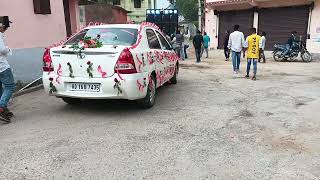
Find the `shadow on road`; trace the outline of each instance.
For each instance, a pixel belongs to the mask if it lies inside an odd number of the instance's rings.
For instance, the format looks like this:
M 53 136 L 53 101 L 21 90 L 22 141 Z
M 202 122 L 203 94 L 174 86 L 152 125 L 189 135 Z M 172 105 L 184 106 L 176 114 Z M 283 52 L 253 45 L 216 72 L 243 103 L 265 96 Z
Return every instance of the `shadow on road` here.
M 141 107 L 137 101 L 123 100 L 84 100 L 82 104 L 78 105 L 67 105 L 69 104 L 64 105 L 62 99 L 61 102 L 61 106 L 56 111 L 71 113 L 87 112 L 88 113 L 103 114 L 110 113 L 108 114 L 127 113 L 140 113 L 147 112 L 149 113 L 159 108 L 159 106 L 163 106 L 162 102 L 163 103 L 165 103 L 170 102 L 162 99 L 163 98 L 171 98 L 169 97 L 168 96 L 168 92 L 172 87 L 173 89 L 174 85 L 167 84 L 157 89 L 156 102 L 156 103 L 153 108 L 147 109 L 145 109 Z

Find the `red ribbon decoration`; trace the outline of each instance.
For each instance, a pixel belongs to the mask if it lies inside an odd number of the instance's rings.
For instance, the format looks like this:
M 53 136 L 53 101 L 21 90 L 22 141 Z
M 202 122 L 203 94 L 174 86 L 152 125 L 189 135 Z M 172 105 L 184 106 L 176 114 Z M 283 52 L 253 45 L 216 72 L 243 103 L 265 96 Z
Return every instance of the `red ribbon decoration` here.
M 119 72 L 117 69 L 116 72 L 118 76 L 120 79 L 121 80 L 125 81 L 124 77 L 123 79 Z
M 136 53 L 136 57 L 139 65 L 138 66 L 139 72 L 141 72 L 141 67 L 143 63 L 139 58 L 137 54 Z
M 137 43 L 136 43 L 130 47 L 130 49 L 134 49 L 140 44 L 142 39 L 142 35 L 141 33 L 143 28 L 146 27 L 152 27 L 158 30 L 160 29 L 158 26 L 152 23 L 148 22 L 143 22 L 143 24 L 142 22 L 138 31 L 138 38 Z
M 143 91 L 145 87 L 142 83 L 141 84 L 139 80 L 137 80 L 137 84 L 139 91 L 143 92 Z
M 99 65 L 97 69 L 97 71 L 101 74 L 102 78 L 106 78 L 107 74 L 107 73 L 103 71 L 101 65 Z
M 150 52 L 148 53 L 147 54 L 147 58 L 149 62 L 150 65 L 153 64 L 152 53 Z
M 60 63 L 57 70 L 57 76 L 56 81 L 59 85 L 60 83 L 60 78 L 62 75 L 62 67 Z

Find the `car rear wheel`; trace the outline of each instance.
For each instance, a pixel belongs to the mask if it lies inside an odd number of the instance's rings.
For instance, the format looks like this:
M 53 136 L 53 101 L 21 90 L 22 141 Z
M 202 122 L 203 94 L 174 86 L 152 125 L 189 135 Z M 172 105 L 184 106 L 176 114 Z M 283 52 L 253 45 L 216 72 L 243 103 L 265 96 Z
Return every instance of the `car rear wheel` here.
M 61 99 L 66 103 L 70 105 L 80 105 L 82 103 L 81 99 L 73 98 L 68 98 L 66 97 Z
M 147 93 L 146 97 L 138 101 L 138 102 L 143 108 L 147 109 L 153 107 L 154 103 L 155 105 L 156 92 L 156 88 L 155 77 L 153 76 L 151 76 L 151 80 L 150 78 L 148 87 L 147 91 Z

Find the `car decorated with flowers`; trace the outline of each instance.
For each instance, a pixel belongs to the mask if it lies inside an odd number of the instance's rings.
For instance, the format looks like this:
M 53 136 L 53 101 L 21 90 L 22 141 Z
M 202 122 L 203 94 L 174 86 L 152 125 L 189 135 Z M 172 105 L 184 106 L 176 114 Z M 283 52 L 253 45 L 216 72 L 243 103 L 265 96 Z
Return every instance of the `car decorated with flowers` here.
M 154 24 L 144 23 L 139 25 L 131 24 L 107 25 L 101 25 L 88 27 L 84 29 L 59 46 L 51 48 L 47 48 L 43 57 L 43 82 L 45 90 L 48 94 L 61 98 L 68 104 L 79 104 L 85 99 L 118 99 L 137 100 L 143 107 L 148 108 L 153 106 L 155 102 L 156 89 L 168 82 L 176 85 L 179 66 L 179 59 L 169 43 L 161 31 Z

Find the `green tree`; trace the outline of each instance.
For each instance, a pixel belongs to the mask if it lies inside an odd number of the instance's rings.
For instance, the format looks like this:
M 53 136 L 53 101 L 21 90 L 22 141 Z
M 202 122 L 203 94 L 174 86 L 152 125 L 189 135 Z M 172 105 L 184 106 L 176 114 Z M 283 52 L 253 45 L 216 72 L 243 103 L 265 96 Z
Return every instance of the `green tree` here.
M 191 22 L 198 21 L 198 0 L 176 0 L 176 6 L 180 12 L 186 20 Z M 202 8 L 202 12 L 204 8 L 204 0 L 201 0 Z

